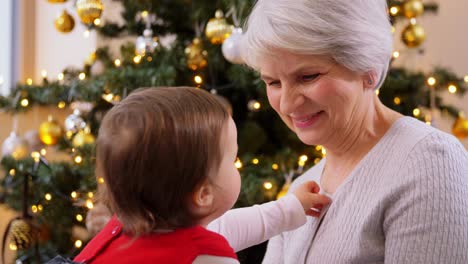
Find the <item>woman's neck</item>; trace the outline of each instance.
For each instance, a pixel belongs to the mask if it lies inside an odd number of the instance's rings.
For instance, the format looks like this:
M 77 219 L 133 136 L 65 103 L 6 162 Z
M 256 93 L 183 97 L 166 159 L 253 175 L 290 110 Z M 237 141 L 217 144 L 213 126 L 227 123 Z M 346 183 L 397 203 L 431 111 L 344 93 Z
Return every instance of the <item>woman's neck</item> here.
M 352 126 L 341 134 L 338 140 L 332 143 L 324 145 L 327 152 L 326 163 L 322 178 L 322 184 L 328 185 L 325 191 L 333 193 L 336 189 L 362 159 L 380 140 L 390 128 L 395 121 L 402 116 L 402 115 L 384 106 L 375 95 L 371 101 L 367 105 L 362 105 L 358 113 L 362 113 L 360 116 L 356 116 L 351 122 Z

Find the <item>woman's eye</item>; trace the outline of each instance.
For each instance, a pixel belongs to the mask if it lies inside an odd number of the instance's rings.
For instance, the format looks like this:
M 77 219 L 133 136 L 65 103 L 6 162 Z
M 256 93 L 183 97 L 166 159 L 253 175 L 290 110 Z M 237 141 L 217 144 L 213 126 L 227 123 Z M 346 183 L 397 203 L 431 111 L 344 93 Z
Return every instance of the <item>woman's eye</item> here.
M 279 86 L 280 84 L 280 82 L 278 81 L 270 81 L 272 82 L 268 82 L 267 85 L 270 86 Z
M 318 72 L 317 74 L 305 75 L 302 76 L 302 80 L 305 81 L 311 81 L 315 79 L 319 76 Z

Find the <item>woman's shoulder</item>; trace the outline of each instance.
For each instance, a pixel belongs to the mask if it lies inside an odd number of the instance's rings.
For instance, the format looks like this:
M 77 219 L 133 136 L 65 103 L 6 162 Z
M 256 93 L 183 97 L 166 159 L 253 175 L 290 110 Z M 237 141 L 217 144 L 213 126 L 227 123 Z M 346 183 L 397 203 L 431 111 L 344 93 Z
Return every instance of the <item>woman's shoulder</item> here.
M 442 131 L 436 128 L 411 117 L 403 117 L 397 121 L 392 130 L 389 131 L 391 140 L 387 141 L 398 145 L 396 146 L 410 155 L 419 154 L 423 152 L 427 156 L 439 155 L 441 151 L 448 151 L 448 150 L 460 152 L 464 152 L 466 157 L 466 151 L 461 143 L 452 135 Z

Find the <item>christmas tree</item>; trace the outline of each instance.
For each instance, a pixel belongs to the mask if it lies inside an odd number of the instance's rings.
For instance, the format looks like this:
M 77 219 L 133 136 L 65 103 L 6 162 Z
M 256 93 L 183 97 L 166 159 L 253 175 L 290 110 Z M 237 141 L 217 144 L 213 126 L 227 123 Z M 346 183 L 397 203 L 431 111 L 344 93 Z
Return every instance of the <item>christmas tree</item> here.
M 123 24 L 100 20 L 105 8 L 100 0 L 78 0 L 76 7 L 80 21 L 111 41 L 130 35 L 136 40 L 121 46 L 119 54 L 113 54 L 106 46 L 96 50 L 81 69 L 66 69 L 55 81 L 44 76 L 42 84 L 34 85 L 30 82 L 17 84 L 8 97 L 0 97 L 0 108 L 12 114 L 27 111 L 34 105 L 47 105 L 62 108 L 69 107 L 75 111 L 61 124 L 51 119 L 41 124 L 36 135 L 32 135 L 28 142 L 14 133 L 3 143 L 3 158 L 1 163 L 6 174 L 2 181 L 0 200 L 23 214 L 10 223 L 7 250 L 16 250 L 22 263 L 43 263 L 57 254 L 72 257 L 82 248 L 89 237 L 77 235 L 76 229 L 85 227 L 87 213 L 95 206 L 95 191 L 103 179 L 94 174 L 94 142 L 102 117 L 112 106 L 137 88 L 164 86 L 195 86 L 214 93 L 231 104 L 238 129 L 239 155 L 236 165 L 242 176 L 241 194 L 236 206 L 241 207 L 273 200 L 285 193 L 291 181 L 326 155 L 326 150 L 319 146 L 304 146 L 268 105 L 263 83 L 256 72 L 243 66 L 238 50 L 242 32 L 241 27 L 254 1 L 234 0 L 211 1 L 207 0 L 186 1 L 182 0 L 121 0 Z M 439 94 L 448 89 L 463 94 L 467 88 L 464 80 L 447 70 L 440 67 L 429 73 L 410 72 L 402 68 L 391 68 L 387 79 L 378 95 L 386 105 L 406 115 L 412 115 L 430 124 L 433 120 L 432 111 L 438 109 L 458 118 L 459 110 L 443 102 Z M 437 12 L 437 5 L 423 5 L 419 0 L 404 1 L 389 1 L 389 15 L 394 23 L 409 23 L 402 33 L 402 39 L 409 48 L 418 49 L 425 39 L 424 31 L 414 19 L 425 11 Z M 264 244 L 238 253 L 242 263 L 259 263 L 263 256 Z M 71 32 L 75 23 L 72 16 L 65 12 L 54 22 L 58 31 Z M 56 148 L 69 155 L 72 162 L 47 160 L 45 155 L 47 148 Z M 466 120 L 459 117 L 460 127 L 455 131 L 459 137 L 467 137 Z M 398 59 L 399 52 L 392 55 Z

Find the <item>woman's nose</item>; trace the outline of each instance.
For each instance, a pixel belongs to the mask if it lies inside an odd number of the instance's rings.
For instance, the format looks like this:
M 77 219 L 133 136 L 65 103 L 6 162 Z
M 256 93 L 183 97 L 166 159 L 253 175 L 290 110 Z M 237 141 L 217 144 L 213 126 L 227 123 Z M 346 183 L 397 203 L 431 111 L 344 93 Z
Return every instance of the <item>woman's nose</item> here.
M 300 91 L 293 86 L 283 86 L 281 91 L 280 106 L 280 110 L 282 114 L 289 114 L 294 112 L 297 107 L 301 105 L 304 101 L 303 97 L 300 93 Z

